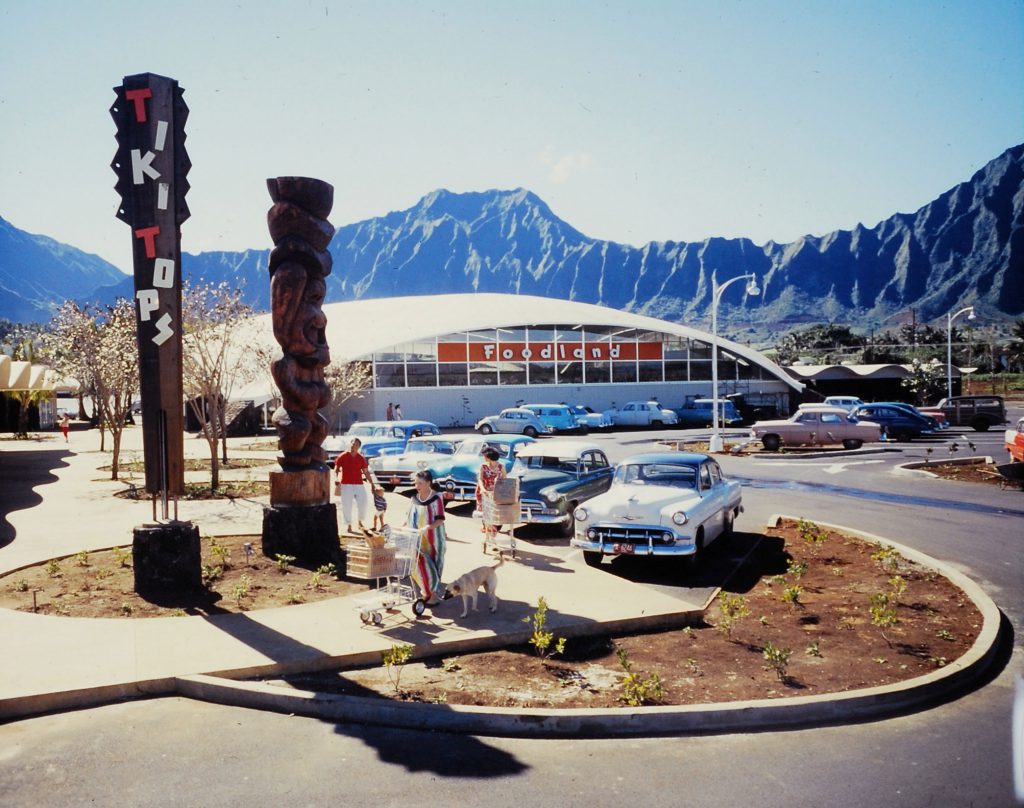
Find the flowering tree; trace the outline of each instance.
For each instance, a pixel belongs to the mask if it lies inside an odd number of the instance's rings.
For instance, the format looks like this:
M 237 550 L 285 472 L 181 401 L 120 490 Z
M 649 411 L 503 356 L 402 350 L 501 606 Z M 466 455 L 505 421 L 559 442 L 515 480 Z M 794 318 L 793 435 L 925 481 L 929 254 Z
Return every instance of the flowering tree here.
M 915 405 L 921 405 L 929 401 L 937 400 L 944 395 L 946 388 L 945 366 L 935 361 L 923 362 L 916 358 L 911 361 L 910 369 L 911 375 L 901 381 L 901 386 L 913 395 Z
M 110 429 L 112 441 L 111 479 L 118 480 L 120 447 L 124 427 L 129 415 L 134 393 L 138 390 L 139 376 L 134 304 L 120 297 L 113 306 L 96 307 L 89 305 L 82 307 L 72 301 L 66 301 L 58 311 L 51 324 L 48 347 L 52 365 L 61 374 L 74 377 L 91 390 L 101 435 L 101 451 L 105 450 L 105 430 Z
M 342 404 L 361 391 L 367 389 L 371 382 L 371 367 L 369 362 L 346 362 L 332 364 L 325 368 L 324 378 L 332 392 L 331 402 L 324 409 L 324 413 L 330 426 L 332 433 L 337 431 L 340 418 Z
M 268 367 L 270 354 L 251 338 L 252 330 L 250 322 L 254 312 L 242 299 L 242 292 L 223 284 L 186 285 L 183 291 L 183 383 L 188 404 L 199 423 L 210 450 L 212 490 L 219 486 L 219 472 L 218 441 L 221 448 L 223 462 L 227 461 L 227 433 L 226 406 L 236 385 L 243 385 L 255 379 Z

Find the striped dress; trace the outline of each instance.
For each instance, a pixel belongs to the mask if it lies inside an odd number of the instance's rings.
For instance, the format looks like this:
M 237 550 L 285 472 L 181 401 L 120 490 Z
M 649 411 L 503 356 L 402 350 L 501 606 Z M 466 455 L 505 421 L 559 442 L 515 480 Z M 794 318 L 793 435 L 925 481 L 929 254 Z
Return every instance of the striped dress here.
M 413 578 L 425 601 L 439 599 L 443 596 L 445 588 L 441 581 L 446 544 L 444 500 L 441 495 L 435 492 L 425 501 L 421 501 L 418 494 L 414 494 L 411 500 L 408 521 L 409 527 L 419 530 L 427 526 L 431 526 L 420 536 L 420 552 L 413 571 Z

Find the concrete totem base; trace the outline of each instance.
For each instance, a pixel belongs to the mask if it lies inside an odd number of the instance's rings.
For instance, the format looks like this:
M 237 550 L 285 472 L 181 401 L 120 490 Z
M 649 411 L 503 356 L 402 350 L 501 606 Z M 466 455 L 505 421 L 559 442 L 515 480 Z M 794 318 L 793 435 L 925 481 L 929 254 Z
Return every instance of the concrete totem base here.
M 263 510 L 262 547 L 263 554 L 272 560 L 279 554 L 294 557 L 299 564 L 312 568 L 329 563 L 335 564 L 339 576 L 345 574 L 345 560 L 340 546 L 336 507 L 329 503 L 315 506 L 265 506 Z
M 192 523 L 175 521 L 161 524 L 146 524 L 135 528 L 133 532 L 133 560 L 135 591 L 143 595 L 202 590 L 203 586 L 202 579 L 200 537 L 198 527 Z

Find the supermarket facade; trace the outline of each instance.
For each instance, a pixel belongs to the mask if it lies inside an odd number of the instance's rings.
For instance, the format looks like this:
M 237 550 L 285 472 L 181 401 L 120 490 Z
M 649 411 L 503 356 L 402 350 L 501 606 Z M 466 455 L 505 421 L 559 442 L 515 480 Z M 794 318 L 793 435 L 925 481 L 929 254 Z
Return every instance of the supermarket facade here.
M 332 362 L 365 362 L 371 372 L 372 386 L 343 403 L 335 429 L 344 428 L 356 420 L 383 420 L 389 403 L 400 404 L 404 418 L 421 418 L 445 427 L 470 427 L 481 418 L 518 403 L 579 403 L 599 411 L 634 400 L 656 399 L 668 407 L 680 407 L 686 400 L 712 395 L 711 334 L 687 326 L 591 304 L 531 296 L 480 293 L 371 299 L 323 305 Z M 758 351 L 719 337 L 719 396 L 741 392 L 750 403 L 789 409 L 790 396 L 798 396 L 804 385 Z M 256 319 L 261 339 L 270 334 L 269 314 Z

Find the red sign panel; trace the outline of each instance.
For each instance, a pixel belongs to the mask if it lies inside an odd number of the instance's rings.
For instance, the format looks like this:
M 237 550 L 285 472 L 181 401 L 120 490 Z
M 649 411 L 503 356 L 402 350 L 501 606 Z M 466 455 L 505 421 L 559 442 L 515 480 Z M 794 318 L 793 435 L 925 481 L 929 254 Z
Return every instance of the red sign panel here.
M 474 342 L 467 345 L 463 343 L 438 343 L 438 362 L 491 362 L 500 361 L 525 362 L 605 361 L 662 360 L 662 342 L 585 343 L 559 342 L 555 343 L 541 342 Z

